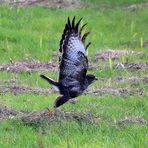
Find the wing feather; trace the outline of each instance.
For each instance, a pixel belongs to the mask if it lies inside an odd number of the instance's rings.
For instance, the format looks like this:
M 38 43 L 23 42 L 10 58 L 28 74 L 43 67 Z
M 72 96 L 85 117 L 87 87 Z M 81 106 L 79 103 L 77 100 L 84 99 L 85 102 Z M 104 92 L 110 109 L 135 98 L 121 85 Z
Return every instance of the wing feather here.
M 60 52 L 62 52 L 62 55 L 60 65 L 59 83 L 65 86 L 80 85 L 83 83 L 84 83 L 85 78 L 88 67 L 88 62 L 86 54 L 86 50 L 84 46 L 84 42 L 88 34 L 89 33 L 85 33 L 83 37 L 81 37 L 81 33 L 83 29 L 86 24 L 83 25 L 79 32 L 79 26 L 82 19 L 82 17 L 75 25 L 75 16 L 73 19 L 71 24 L 70 20 L 68 16 L 68 20 L 67 23 L 63 32 L 62 38 L 60 42 Z
M 84 28 L 87 24 L 86 22 L 80 29 L 79 34 L 80 38 L 81 36 L 81 34 Z

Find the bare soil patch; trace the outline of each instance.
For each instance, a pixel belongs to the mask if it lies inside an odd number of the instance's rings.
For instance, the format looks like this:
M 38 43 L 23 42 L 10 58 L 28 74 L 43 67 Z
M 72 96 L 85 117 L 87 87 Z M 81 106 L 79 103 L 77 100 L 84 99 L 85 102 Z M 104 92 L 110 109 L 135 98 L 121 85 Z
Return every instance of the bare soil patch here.
M 71 111 L 66 111 L 60 110 L 62 111 L 54 110 L 49 112 L 49 110 L 45 110 L 37 112 L 27 112 L 20 110 L 13 109 L 3 105 L 0 105 L 0 121 L 3 120 L 11 120 L 13 119 L 21 121 L 26 124 L 31 125 L 38 125 L 43 123 L 47 123 L 50 124 L 54 121 L 58 122 L 58 121 L 62 119 L 65 120 L 73 120 L 80 123 L 85 122 L 90 124 L 99 123 L 100 119 L 100 115 L 98 114 L 93 114 L 89 112 L 83 112 L 83 113 Z M 129 124 L 137 124 L 148 125 L 148 120 L 147 120 L 140 116 L 131 116 L 127 117 L 123 118 L 125 119 L 120 119 L 120 120 L 116 122 L 119 126 L 121 126 Z
M 123 63 L 118 63 L 114 65 L 114 66 L 115 69 L 124 68 L 122 69 L 126 68 L 124 69 L 137 70 L 142 70 L 146 68 L 148 68 L 148 62 L 127 62 Z
M 15 72 L 29 72 L 27 73 L 36 72 L 42 70 L 47 71 L 51 70 L 54 71 L 58 71 L 59 67 L 57 60 L 57 56 L 60 56 L 59 53 L 55 52 L 57 53 L 53 53 L 53 61 L 43 62 L 35 60 L 28 60 L 14 61 L 10 61 L 10 63 L 0 65 L 0 71 Z M 101 59 L 102 60 L 107 60 L 110 58 L 114 60 L 117 59 L 119 59 L 119 57 L 128 55 L 143 56 L 148 56 L 146 53 L 140 52 L 131 51 L 125 50 L 113 50 L 109 49 L 107 50 L 101 51 L 95 54 L 95 60 L 91 60 L 93 61 L 89 64 L 89 70 L 100 69 L 110 69 L 108 61 L 106 62 L 108 63 L 101 64 L 97 64 L 97 61 Z M 146 68 L 148 68 L 148 62 L 123 62 L 116 62 L 118 61 L 114 62 L 113 63 L 112 67 L 115 69 L 120 69 L 120 68 L 124 69 L 135 70 L 142 70 Z
M 143 9 L 148 7 L 148 2 L 144 2 L 146 3 L 134 4 L 121 8 L 124 10 L 127 11 L 134 11 L 138 9 Z
M 144 70 L 148 68 L 148 62 L 127 62 L 121 63 L 123 62 L 119 63 L 119 62 L 112 65 L 113 69 L 120 69 L 135 70 Z M 90 64 L 89 66 L 89 70 L 100 69 L 110 69 L 109 64 L 108 65 L 104 65 L 100 64 L 100 65 L 95 63 L 94 64 Z
M 53 91 L 51 89 L 37 88 L 27 87 L 23 86 L 9 85 L 0 85 L 0 93 L 12 93 L 16 95 L 25 93 L 32 94 L 43 95 L 47 95 L 51 93 Z
M 103 3 L 99 5 L 90 4 L 92 5 L 90 6 L 89 7 L 102 9 L 105 10 L 111 9 L 118 10 L 129 11 L 130 12 L 135 11 L 140 9 L 144 9 L 148 7 L 148 2 L 144 1 L 146 2 L 134 4 L 128 5 L 123 5 L 119 6 L 121 5 L 117 5 L 113 4 L 115 5 L 104 3 Z M 86 6 L 88 7 L 88 5 Z
M 111 94 L 117 96 L 133 95 L 146 95 L 146 94 L 143 89 L 138 88 L 134 89 L 124 88 L 118 88 L 120 89 L 114 88 L 109 87 L 107 88 L 101 88 L 97 89 L 97 88 L 93 90 L 91 89 L 86 90 L 85 94 L 93 94 L 99 96 L 106 94 Z
M 24 7 L 34 5 L 38 5 L 47 7 L 58 8 L 70 8 L 79 7 L 80 5 L 80 0 L 11 0 L 10 2 L 9 0 L 9 4 L 15 6 Z
M 117 124 L 120 125 L 134 124 L 144 124 L 148 125 L 148 120 L 147 120 L 140 116 L 128 116 L 130 117 L 125 117 L 125 118 L 118 121 Z
M 12 118 L 17 115 L 20 114 L 18 115 L 22 115 L 26 112 L 22 111 L 21 111 L 9 108 L 3 105 L 0 105 L 0 120 L 4 119 L 5 118 Z
M 92 114 L 88 112 L 85 112 L 81 113 L 77 112 L 59 111 L 57 110 L 49 112 L 48 110 L 44 110 L 39 112 L 26 112 L 13 109 L 9 108 L 6 106 L 0 105 L 0 120 L 7 119 L 14 119 L 14 118 L 23 122 L 26 124 L 33 125 L 40 124 L 46 122 L 50 124 L 50 123 L 54 121 L 58 121 L 59 119 L 70 120 L 74 120 L 78 122 L 86 122 L 92 124 L 99 121 L 100 118 L 98 114 L 96 115 Z
M 126 82 L 124 81 L 139 83 L 137 82 L 142 82 L 148 84 L 148 76 L 139 77 L 133 76 L 129 77 L 117 76 L 116 77 L 112 77 L 111 80 L 117 82 Z
M 21 60 L 23 61 L 11 61 L 10 63 L 1 65 L 0 67 L 0 71 L 15 72 L 29 72 L 27 73 L 35 72 L 41 70 L 45 70 L 45 71 L 49 70 L 56 71 L 58 69 L 57 65 L 51 62 L 52 61 L 46 62 L 42 62 L 35 60 L 23 60 L 25 61 Z
M 92 3 L 88 3 L 88 4 L 83 2 L 82 0 L 1 0 L 0 3 L 4 3 L 5 2 L 9 3 L 9 5 L 13 6 L 22 7 L 26 7 L 34 5 L 37 5 L 45 7 L 54 8 L 71 8 L 80 7 L 84 7 L 89 8 L 87 7 L 93 8 L 106 9 L 104 10 L 109 9 L 119 9 L 125 11 L 134 11 L 138 9 L 143 9 L 148 7 L 148 3 L 147 2 L 143 3 L 129 5 L 124 6 L 120 6 L 112 5 L 105 3 L 99 4 L 101 5 L 96 5 Z
M 131 95 L 146 95 L 146 91 L 145 93 L 144 89 L 138 88 L 131 89 L 127 88 L 122 88 L 118 89 L 116 88 L 108 87 L 106 88 L 102 88 L 88 89 L 83 93 L 86 94 L 91 94 L 100 96 L 106 94 L 111 94 L 116 96 Z M 12 93 L 16 95 L 22 94 L 26 93 L 24 94 L 30 94 L 43 95 L 47 95 L 53 92 L 55 90 L 53 90 L 49 88 L 50 89 L 40 88 L 35 88 L 27 86 L 8 85 L 2 85 L 1 83 L 0 88 L 0 94 L 5 93 Z
M 100 51 L 95 54 L 95 60 L 108 60 L 110 58 L 113 60 L 118 59 L 122 56 L 130 56 L 128 55 L 137 56 L 141 56 L 145 54 L 143 52 L 139 52 L 127 50 L 117 50 L 108 49 Z

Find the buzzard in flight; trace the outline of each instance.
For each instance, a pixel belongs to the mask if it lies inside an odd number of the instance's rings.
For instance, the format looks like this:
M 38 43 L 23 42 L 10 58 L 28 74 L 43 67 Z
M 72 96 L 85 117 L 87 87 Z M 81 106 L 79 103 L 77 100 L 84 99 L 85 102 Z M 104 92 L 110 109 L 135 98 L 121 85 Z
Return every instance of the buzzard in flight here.
M 87 36 L 88 36 L 89 32 L 86 33 L 82 36 L 81 34 L 83 29 L 86 25 L 85 23 L 79 30 L 79 25 L 82 19 L 82 17 L 76 24 L 75 21 L 75 16 L 72 21 L 72 23 L 69 18 L 69 16 L 60 42 L 60 47 L 59 51 L 60 51 L 62 55 L 59 59 L 59 70 L 60 68 L 58 83 L 53 80 L 43 75 L 39 75 L 51 84 L 54 89 L 60 92 L 61 96 L 58 97 L 55 102 L 54 107 L 56 108 L 67 102 L 70 99 L 72 99 L 82 94 L 85 89 L 92 83 L 97 79 L 94 75 L 88 74 L 89 75 L 86 74 L 88 69 L 88 61 L 86 53 L 86 51 L 91 42 L 89 42 L 84 48 L 84 43 Z

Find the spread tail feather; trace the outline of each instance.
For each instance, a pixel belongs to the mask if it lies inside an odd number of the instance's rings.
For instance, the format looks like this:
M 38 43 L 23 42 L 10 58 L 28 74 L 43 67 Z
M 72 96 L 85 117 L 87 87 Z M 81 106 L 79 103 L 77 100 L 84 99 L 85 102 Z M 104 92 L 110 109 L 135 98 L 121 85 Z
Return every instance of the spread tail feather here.
M 58 87 L 58 83 L 53 80 L 49 78 L 44 75 L 40 74 L 42 75 L 39 76 L 48 82 L 52 85 Z

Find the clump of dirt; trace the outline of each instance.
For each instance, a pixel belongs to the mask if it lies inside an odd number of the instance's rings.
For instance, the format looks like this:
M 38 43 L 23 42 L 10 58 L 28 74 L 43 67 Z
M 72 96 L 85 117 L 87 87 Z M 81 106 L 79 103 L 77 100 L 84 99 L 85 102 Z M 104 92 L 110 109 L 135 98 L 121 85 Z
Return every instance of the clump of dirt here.
M 78 122 L 86 122 L 90 124 L 92 124 L 98 122 L 100 118 L 98 114 L 96 115 L 92 114 L 88 112 L 78 113 L 80 112 L 74 112 L 60 111 L 56 110 L 54 111 L 45 110 L 38 112 L 26 112 L 13 109 L 9 108 L 5 106 L 0 105 L 0 120 L 5 119 L 12 119 L 14 118 L 22 121 L 27 124 L 32 125 L 40 124 L 46 122 L 50 124 L 50 123 L 54 121 L 58 121 L 59 119 L 60 118 L 66 120 L 74 120 Z
M 143 117 L 139 116 L 131 116 L 129 117 L 125 117 L 125 118 L 118 121 L 117 124 L 120 125 L 134 124 L 144 124 L 148 125 L 148 120 L 145 120 Z
M 10 63 L 1 65 L 0 67 L 0 71 L 15 72 L 29 72 L 27 73 L 35 72 L 41 70 L 49 70 L 56 71 L 58 69 L 57 65 L 52 63 L 51 61 L 47 62 L 46 63 L 35 60 L 23 60 L 25 61 L 21 60 L 23 61 L 11 61 Z
M 38 5 L 47 7 L 58 8 L 69 8 L 80 7 L 81 3 L 80 5 L 80 0 L 11 0 L 9 4 L 12 5 L 16 6 L 23 7 L 34 5 Z

